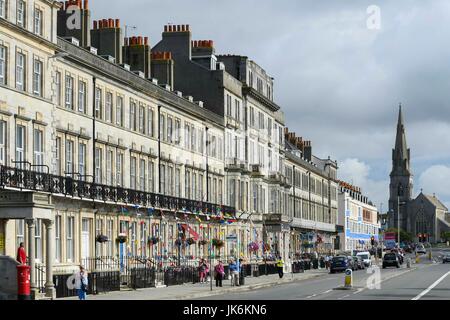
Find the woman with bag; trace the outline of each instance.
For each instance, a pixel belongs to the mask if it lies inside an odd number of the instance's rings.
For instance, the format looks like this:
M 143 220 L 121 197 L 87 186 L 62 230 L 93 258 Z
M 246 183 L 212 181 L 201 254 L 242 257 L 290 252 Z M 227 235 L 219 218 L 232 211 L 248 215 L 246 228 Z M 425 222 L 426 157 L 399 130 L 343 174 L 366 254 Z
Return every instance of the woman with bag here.
M 81 267 L 80 265 L 80 271 L 75 273 L 75 288 L 77 291 L 77 295 L 78 293 L 79 300 L 86 300 L 86 295 L 88 282 L 88 278 L 87 273 L 82 265 Z
M 222 261 L 219 261 L 217 265 L 215 267 L 215 273 L 216 287 L 222 287 L 222 281 L 225 274 L 224 269 L 224 267 Z
M 200 262 L 199 268 L 198 269 L 199 271 L 200 283 L 202 283 L 206 282 L 207 274 L 209 270 L 208 271 L 208 266 L 206 263 L 205 259 L 201 259 Z

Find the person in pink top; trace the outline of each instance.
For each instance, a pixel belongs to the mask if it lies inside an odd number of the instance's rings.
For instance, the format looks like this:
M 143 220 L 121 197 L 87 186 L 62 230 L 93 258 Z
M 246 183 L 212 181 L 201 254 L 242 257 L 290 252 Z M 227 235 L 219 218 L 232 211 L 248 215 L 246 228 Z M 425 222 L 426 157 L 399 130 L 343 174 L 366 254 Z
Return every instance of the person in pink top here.
M 225 274 L 224 269 L 224 267 L 222 261 L 219 261 L 217 265 L 215 267 L 215 273 L 216 287 L 222 287 L 222 281 Z

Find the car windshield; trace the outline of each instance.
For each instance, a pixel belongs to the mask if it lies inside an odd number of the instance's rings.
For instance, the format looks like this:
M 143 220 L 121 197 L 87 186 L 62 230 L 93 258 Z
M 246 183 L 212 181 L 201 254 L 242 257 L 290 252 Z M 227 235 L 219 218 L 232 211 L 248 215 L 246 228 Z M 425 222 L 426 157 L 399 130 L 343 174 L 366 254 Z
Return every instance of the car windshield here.
M 346 258 L 344 257 L 334 257 L 333 260 L 333 262 L 341 262 L 345 261 Z
M 368 259 L 369 258 L 368 255 L 358 255 L 362 258 L 360 259 Z
M 385 257 L 385 258 L 390 259 L 395 259 L 396 257 L 397 256 L 393 253 L 388 253 L 390 254 L 386 254 Z

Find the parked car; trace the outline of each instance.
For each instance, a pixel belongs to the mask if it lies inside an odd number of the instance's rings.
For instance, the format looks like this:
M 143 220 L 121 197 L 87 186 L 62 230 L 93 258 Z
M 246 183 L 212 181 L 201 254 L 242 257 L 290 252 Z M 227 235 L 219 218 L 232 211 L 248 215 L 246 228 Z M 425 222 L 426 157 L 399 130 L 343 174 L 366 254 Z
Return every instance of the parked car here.
M 332 258 L 330 268 L 330 273 L 341 272 L 351 268 L 350 263 L 349 265 L 349 260 L 347 256 L 337 256 Z
M 353 256 L 353 262 L 355 266 L 356 264 L 356 269 L 359 270 L 363 270 L 365 269 L 365 265 L 364 262 L 360 256 Z
M 448 252 L 447 254 L 443 256 L 443 263 L 445 263 L 450 262 L 450 255 Z
M 420 245 L 417 245 L 416 249 L 416 253 L 419 254 L 426 254 L 426 250 L 423 244 L 418 244 Z
M 360 252 L 355 255 L 361 257 L 366 267 L 370 267 L 372 263 L 370 252 L 366 251 L 367 252 Z
M 390 252 L 392 253 L 386 253 L 384 256 L 382 265 L 383 269 L 384 269 L 389 266 L 394 266 L 398 268 L 400 268 L 400 262 L 398 254 L 394 252 Z

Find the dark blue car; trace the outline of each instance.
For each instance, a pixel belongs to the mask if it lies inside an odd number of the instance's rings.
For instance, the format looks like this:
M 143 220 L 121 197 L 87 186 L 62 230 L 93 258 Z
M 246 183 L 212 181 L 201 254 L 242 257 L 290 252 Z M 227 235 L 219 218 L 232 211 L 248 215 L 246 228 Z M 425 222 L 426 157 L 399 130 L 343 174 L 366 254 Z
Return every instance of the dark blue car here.
M 341 272 L 346 270 L 350 268 L 351 270 L 352 268 L 352 267 L 348 258 L 349 257 L 343 256 L 337 256 L 332 258 L 330 268 L 330 273 Z

